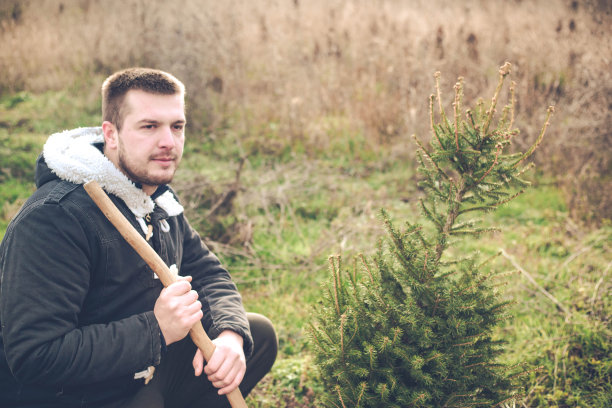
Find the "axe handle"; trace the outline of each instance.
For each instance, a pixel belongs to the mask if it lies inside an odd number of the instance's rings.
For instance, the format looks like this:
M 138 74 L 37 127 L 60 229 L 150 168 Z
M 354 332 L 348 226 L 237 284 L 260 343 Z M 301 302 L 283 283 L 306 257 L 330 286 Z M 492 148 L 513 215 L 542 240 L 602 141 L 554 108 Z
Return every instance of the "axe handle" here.
M 117 208 L 97 182 L 91 181 L 84 184 L 84 188 L 89 195 L 111 223 L 113 224 L 123 237 L 143 259 L 160 279 L 165 288 L 177 280 L 177 277 L 171 272 L 166 264 L 160 257 L 129 222 L 125 217 Z M 209 361 L 215 349 L 215 346 L 206 333 L 200 321 L 198 321 L 190 330 L 190 335 L 194 343 L 202 352 L 206 361 Z M 237 389 L 226 395 L 232 408 L 248 408 L 238 387 Z

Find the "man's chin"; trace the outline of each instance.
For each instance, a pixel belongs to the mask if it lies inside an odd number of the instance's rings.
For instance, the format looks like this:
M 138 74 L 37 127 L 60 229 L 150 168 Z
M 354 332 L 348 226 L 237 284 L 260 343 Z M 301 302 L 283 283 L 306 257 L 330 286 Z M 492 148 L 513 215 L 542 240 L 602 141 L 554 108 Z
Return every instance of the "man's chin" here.
M 170 175 L 149 176 L 145 178 L 140 178 L 142 179 L 138 180 L 142 185 L 154 186 L 158 186 L 162 185 L 169 184 L 173 179 L 174 174 Z

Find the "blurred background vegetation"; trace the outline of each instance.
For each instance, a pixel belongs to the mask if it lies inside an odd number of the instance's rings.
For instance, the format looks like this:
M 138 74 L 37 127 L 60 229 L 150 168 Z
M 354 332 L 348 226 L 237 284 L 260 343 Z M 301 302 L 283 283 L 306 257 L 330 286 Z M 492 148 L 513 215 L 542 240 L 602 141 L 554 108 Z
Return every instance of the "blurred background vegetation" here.
M 316 378 L 304 329 L 318 300 L 329 254 L 372 254 L 383 229 L 377 213 L 382 206 L 397 220 L 417 218 L 419 192 L 412 134 L 429 137 L 428 97 L 434 90 L 433 72 L 442 71 L 441 87 L 450 95 L 458 75 L 466 78 L 465 103 L 472 106 L 478 97 L 490 98 L 497 80 L 497 69 L 505 61 L 512 62 L 517 102 L 516 125 L 521 131 L 516 148 L 524 151 L 537 138 L 548 105 L 555 105 L 556 113 L 535 158 L 534 189 L 490 217 L 504 231 L 466 244 L 488 255 L 505 249 L 499 267 L 527 272 L 515 276 L 505 292 L 516 301 L 514 316 L 498 333 L 512 342 L 505 359 L 539 369 L 526 380 L 522 406 L 610 406 L 610 284 L 612 224 L 612 3 L 602 0 L 424 1 L 274 0 L 217 2 L 208 0 L 1 0 L 0 13 L 0 234 L 33 188 L 34 160 L 49 134 L 63 129 L 100 124 L 99 86 L 106 76 L 126 66 L 148 66 L 170 71 L 187 84 L 189 125 L 185 159 L 174 183 L 194 225 L 230 269 L 250 310 L 265 313 L 277 323 L 282 353 L 271 375 L 248 399 L 252 407 L 313 406 L 323 390 Z

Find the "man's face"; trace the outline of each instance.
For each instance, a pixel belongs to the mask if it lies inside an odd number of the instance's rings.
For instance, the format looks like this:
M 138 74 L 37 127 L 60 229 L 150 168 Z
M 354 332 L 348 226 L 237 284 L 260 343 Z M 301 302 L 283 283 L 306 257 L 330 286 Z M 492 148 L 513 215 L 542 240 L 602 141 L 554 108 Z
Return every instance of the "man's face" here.
M 169 183 L 172 179 L 181 159 L 184 145 L 184 129 L 186 121 L 184 111 L 184 102 L 182 94 L 168 95 L 153 94 L 138 90 L 131 90 L 126 95 L 124 102 L 125 113 L 121 130 L 116 133 L 116 143 L 109 143 L 107 138 L 107 147 L 114 151 L 109 157 L 122 172 L 128 176 L 132 181 L 141 183 L 146 194 L 152 194 L 159 185 Z

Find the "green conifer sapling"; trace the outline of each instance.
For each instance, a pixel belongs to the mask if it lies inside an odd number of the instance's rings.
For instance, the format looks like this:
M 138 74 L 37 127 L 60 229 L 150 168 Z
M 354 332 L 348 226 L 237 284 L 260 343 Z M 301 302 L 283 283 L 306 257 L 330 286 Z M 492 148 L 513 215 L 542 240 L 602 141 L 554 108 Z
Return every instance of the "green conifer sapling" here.
M 528 167 L 526 160 L 541 142 L 553 110 L 549 108 L 546 121 L 535 143 L 524 153 L 507 153 L 508 148 L 518 131 L 513 129 L 514 111 L 514 83 L 510 86 L 508 102 L 500 115 L 496 115 L 496 105 L 511 65 L 507 62 L 499 71 L 499 82 L 489 105 L 480 100 L 474 108 L 463 112 L 463 78 L 456 83 L 452 117 L 446 117 L 440 97 L 439 72 L 435 75 L 437 95 L 430 98 L 432 138 L 428 146 L 417 139 L 419 167 L 425 196 L 420 203 L 423 215 L 423 223 L 407 222 L 404 228 L 397 229 L 384 209 L 382 215 L 388 232 L 387 239 L 379 244 L 377 255 L 370 262 L 363 256 L 356 259 L 352 268 L 345 270 L 340 256 L 330 257 L 331 278 L 326 287 L 323 303 L 315 312 L 315 321 L 310 330 L 317 365 L 329 392 L 322 403 L 330 407 L 491 407 L 506 403 L 516 396 L 515 376 L 517 371 L 499 363 L 498 357 L 503 351 L 504 341 L 493 339 L 493 328 L 507 316 L 508 302 L 499 297 L 500 274 L 492 271 L 489 260 L 481 262 L 475 254 L 459 258 L 451 256 L 447 250 L 459 239 L 492 231 L 472 217 L 497 208 L 516 197 L 529 183 L 520 177 Z M 440 119 L 437 124 L 433 109 L 437 98 Z

